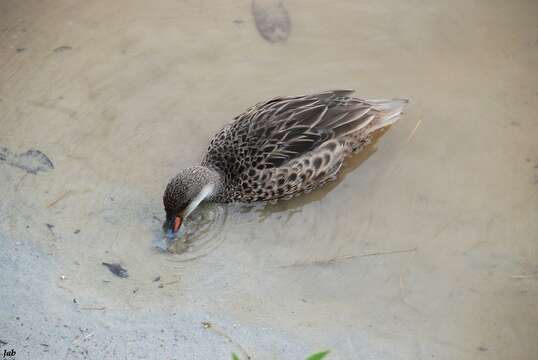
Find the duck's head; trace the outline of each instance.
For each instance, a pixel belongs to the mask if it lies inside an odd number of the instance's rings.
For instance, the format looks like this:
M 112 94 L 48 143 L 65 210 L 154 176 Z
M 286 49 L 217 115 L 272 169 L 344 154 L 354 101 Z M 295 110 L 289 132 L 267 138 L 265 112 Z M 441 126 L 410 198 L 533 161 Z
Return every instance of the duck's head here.
M 163 197 L 163 202 L 166 214 L 166 219 L 163 225 L 163 230 L 168 237 L 173 237 L 181 227 L 185 218 L 204 200 L 212 195 L 216 187 L 216 179 L 218 179 L 218 174 L 208 168 L 200 166 L 188 168 L 182 170 L 170 181 L 165 190 Z

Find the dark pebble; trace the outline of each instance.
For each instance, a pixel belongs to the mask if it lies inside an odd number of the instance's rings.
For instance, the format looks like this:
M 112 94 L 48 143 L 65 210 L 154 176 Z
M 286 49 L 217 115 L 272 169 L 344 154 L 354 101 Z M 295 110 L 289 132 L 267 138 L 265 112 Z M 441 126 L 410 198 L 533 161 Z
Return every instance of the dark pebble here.
M 126 278 L 128 277 L 128 273 L 126 269 L 121 266 L 120 264 L 116 263 L 110 263 L 102 262 L 102 265 L 106 266 L 113 274 L 121 278 Z
M 275 0 L 253 0 L 252 5 L 252 11 L 257 29 L 263 38 L 269 42 L 274 43 L 285 41 L 289 36 L 291 28 L 291 20 L 287 10 L 284 5 L 283 1 Z

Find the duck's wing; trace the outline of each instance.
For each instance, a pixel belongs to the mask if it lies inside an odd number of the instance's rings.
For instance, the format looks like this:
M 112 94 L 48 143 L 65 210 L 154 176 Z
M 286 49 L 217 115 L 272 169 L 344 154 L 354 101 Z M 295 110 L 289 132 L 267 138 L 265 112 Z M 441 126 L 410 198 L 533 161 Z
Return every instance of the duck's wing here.
M 253 165 L 259 169 L 278 167 L 294 159 L 315 149 L 328 140 L 344 136 L 357 131 L 365 127 L 374 119 L 377 112 L 372 105 L 365 100 L 351 97 L 353 90 L 337 90 L 311 95 L 276 98 L 256 105 L 240 115 L 237 121 L 238 128 L 246 126 L 245 132 L 242 136 L 243 144 L 249 148 L 248 156 L 252 159 Z
M 329 140 L 346 136 L 366 128 L 373 128 L 386 111 L 381 102 L 366 100 L 352 97 L 353 90 L 336 90 L 316 94 L 291 97 L 279 97 L 257 104 L 235 118 L 235 121 L 221 129 L 212 139 L 201 164 L 218 169 L 229 181 L 256 171 L 281 167 L 292 160 L 311 152 Z

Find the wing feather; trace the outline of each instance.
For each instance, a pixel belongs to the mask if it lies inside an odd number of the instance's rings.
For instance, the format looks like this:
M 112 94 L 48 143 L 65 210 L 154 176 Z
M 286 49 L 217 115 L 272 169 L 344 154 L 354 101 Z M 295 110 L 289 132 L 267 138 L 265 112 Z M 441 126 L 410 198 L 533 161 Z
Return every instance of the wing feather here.
M 225 172 L 230 171 L 230 176 L 237 176 L 234 172 L 238 167 L 246 170 L 254 168 L 275 168 L 314 150 L 328 140 L 340 137 L 361 129 L 371 123 L 377 111 L 368 101 L 351 97 L 353 90 L 335 90 L 312 95 L 289 97 L 280 97 L 259 103 L 236 117 L 236 121 L 216 135 L 204 161 L 215 164 Z M 241 162 L 230 166 L 229 161 Z

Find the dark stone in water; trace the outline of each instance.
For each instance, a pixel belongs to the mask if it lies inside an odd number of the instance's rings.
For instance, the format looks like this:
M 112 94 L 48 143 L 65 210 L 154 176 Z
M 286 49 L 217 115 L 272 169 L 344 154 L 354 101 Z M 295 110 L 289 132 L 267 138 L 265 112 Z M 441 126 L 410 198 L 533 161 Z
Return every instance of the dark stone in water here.
M 110 263 L 102 262 L 102 265 L 106 266 L 113 274 L 121 278 L 126 278 L 128 277 L 128 273 L 126 269 L 121 266 L 120 264 L 116 263 Z
M 282 0 L 252 0 L 252 13 L 253 13 L 257 29 L 263 38 L 272 43 L 283 42 L 288 38 L 291 28 L 291 20 Z
M 4 147 L 0 147 L 0 161 L 4 161 L 9 165 L 17 167 L 27 172 L 32 174 L 36 174 L 41 171 L 44 172 L 54 169 L 54 166 L 52 162 L 45 154 L 38 150 L 31 149 L 21 154 L 16 154 Z

